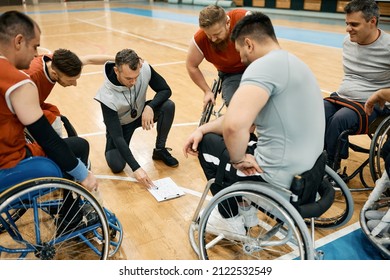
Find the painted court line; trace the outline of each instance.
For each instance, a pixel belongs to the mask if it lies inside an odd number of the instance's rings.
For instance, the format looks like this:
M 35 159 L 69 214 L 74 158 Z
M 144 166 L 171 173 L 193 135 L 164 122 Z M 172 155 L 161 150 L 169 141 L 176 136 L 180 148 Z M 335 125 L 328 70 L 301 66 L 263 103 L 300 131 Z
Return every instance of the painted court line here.
M 158 45 L 159 45 L 171 48 L 177 50 L 185 52 L 187 52 L 187 49 L 180 48 L 173 45 L 164 43 L 154 40 L 141 36 L 131 33 L 119 30 L 114 28 L 108 27 L 105 25 L 98 24 L 90 22 L 85 20 L 79 19 L 79 21 L 84 23 L 87 24 L 99 27 L 105 29 L 109 31 L 115 32 L 121 34 L 127 35 L 131 37 L 132 37 L 145 41 Z
M 359 222 L 355 222 L 357 223 L 351 224 L 351 225 L 339 230 L 332 233 L 320 239 L 315 242 L 316 248 L 323 246 L 331 242 L 336 240 L 341 237 L 346 235 L 360 228 L 360 226 Z
M 130 177 L 119 176 L 107 175 L 95 175 L 96 178 L 106 180 L 116 180 L 125 181 L 136 182 L 138 181 L 134 178 Z M 202 195 L 202 193 L 189 189 L 179 186 L 178 186 L 180 189 L 186 193 L 200 198 Z M 208 196 L 207 195 L 206 200 L 210 200 L 212 196 Z

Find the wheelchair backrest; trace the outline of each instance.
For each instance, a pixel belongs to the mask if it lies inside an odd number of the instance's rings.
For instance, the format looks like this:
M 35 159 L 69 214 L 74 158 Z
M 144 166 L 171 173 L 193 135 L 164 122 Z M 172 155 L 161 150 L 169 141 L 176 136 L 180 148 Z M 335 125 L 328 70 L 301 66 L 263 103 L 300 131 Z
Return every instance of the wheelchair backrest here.
M 12 168 L 0 170 L 0 193 L 12 186 L 25 181 L 28 180 L 41 177 L 61 177 L 62 179 L 63 175 L 59 167 L 51 160 L 45 157 L 31 157 L 21 161 L 18 165 Z
M 324 178 L 326 161 L 326 152 L 324 151 L 317 160 L 311 169 L 301 174 L 294 177 L 290 190 L 294 194 L 298 197 L 296 200 L 291 202 L 301 215 L 303 218 L 318 217 L 322 214 L 332 205 L 334 198 L 334 190 L 326 178 Z M 316 201 L 318 193 L 322 198 Z

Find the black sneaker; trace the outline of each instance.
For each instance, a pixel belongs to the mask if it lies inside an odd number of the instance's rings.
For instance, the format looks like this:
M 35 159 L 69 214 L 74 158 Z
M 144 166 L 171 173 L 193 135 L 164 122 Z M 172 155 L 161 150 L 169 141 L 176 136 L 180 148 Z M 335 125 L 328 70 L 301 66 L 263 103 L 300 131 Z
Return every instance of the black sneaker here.
M 152 159 L 155 160 L 161 160 L 168 166 L 173 167 L 177 167 L 179 163 L 176 158 L 175 158 L 167 151 L 170 150 L 170 151 L 173 149 L 167 148 L 164 148 L 160 149 L 154 149 Z

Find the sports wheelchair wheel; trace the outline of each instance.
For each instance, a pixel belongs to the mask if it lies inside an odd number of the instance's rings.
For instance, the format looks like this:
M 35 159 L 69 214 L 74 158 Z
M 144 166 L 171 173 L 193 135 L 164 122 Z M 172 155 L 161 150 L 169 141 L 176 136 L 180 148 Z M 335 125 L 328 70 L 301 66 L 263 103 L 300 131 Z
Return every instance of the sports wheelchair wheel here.
M 342 226 L 348 222 L 351 218 L 353 214 L 354 208 L 354 202 L 349 188 L 344 181 L 333 169 L 326 165 L 325 170 L 325 175 L 323 183 L 330 183 L 333 187 L 335 191 L 335 198 L 333 203 L 329 209 L 323 214 L 319 217 L 314 218 L 314 226 L 321 228 L 333 228 Z M 307 218 L 306 222 L 309 223 L 310 222 Z
M 199 248 L 200 258 L 208 260 L 220 259 L 231 260 L 242 259 L 249 260 L 251 259 L 256 260 L 261 259 L 265 260 L 278 259 L 314 259 L 314 250 L 311 238 L 307 227 L 303 219 L 295 208 L 290 204 L 288 199 L 277 192 L 276 188 L 266 183 L 254 182 L 238 182 L 223 190 L 213 197 L 203 211 L 200 217 L 198 232 L 199 238 L 198 242 Z M 243 197 L 248 201 L 258 210 L 256 214 L 260 222 L 255 226 L 250 228 L 246 228 L 246 233 L 242 235 L 241 230 L 232 227 L 230 231 L 224 230 L 219 233 L 216 223 L 210 224 L 210 216 L 214 212 L 218 211 L 218 205 L 225 205 L 224 211 L 231 214 L 231 203 L 237 204 Z
M 52 259 L 56 260 L 79 259 L 108 259 L 110 240 L 109 226 L 105 212 L 91 193 L 75 182 L 60 178 L 38 178 L 21 183 L 12 187 L 0 194 L 0 224 L 3 230 L 0 234 L 0 259 Z M 16 221 L 14 217 L 18 210 L 24 210 L 23 215 L 18 215 Z
M 367 220 L 365 216 L 365 212 L 363 209 L 360 211 L 360 215 L 359 220 L 362 230 L 368 239 L 372 244 L 380 253 L 385 259 L 390 259 L 390 240 L 389 236 L 383 236 L 379 235 L 375 236 L 371 235 L 370 230 L 367 225 Z M 383 211 L 386 213 L 390 208 L 390 197 L 386 196 L 388 197 L 383 197 L 378 201 L 373 204 L 373 206 L 368 210 L 374 210 Z
M 372 138 L 370 146 L 369 157 L 369 163 L 371 176 L 374 182 L 379 179 L 382 175 L 384 168 L 384 160 L 381 156 L 382 149 L 384 145 L 388 139 L 390 127 L 390 116 L 382 121 L 376 130 Z
M 109 236 L 110 240 L 109 251 L 109 257 L 112 257 L 119 249 L 121 245 L 123 238 L 123 229 L 121 224 L 115 215 L 110 211 L 105 208 L 103 208 L 105 212 L 105 214 L 107 218 L 109 229 Z
M 189 239 L 191 246 L 197 255 L 199 256 L 199 246 L 198 242 L 199 238 L 198 231 L 199 224 L 201 211 L 205 203 L 205 201 L 210 189 L 210 187 L 215 181 L 214 177 L 208 181 L 202 195 L 199 203 L 190 224 L 189 229 Z

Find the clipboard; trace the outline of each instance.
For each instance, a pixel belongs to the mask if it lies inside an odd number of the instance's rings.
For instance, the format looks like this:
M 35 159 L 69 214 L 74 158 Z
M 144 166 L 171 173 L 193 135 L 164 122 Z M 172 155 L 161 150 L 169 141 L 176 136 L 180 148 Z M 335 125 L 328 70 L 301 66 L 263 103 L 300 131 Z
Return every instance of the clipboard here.
M 172 199 L 177 198 L 184 195 L 184 191 L 176 185 L 176 184 L 169 176 L 165 178 L 153 181 L 155 187 L 148 188 L 149 192 L 153 195 L 158 202 L 164 201 Z

